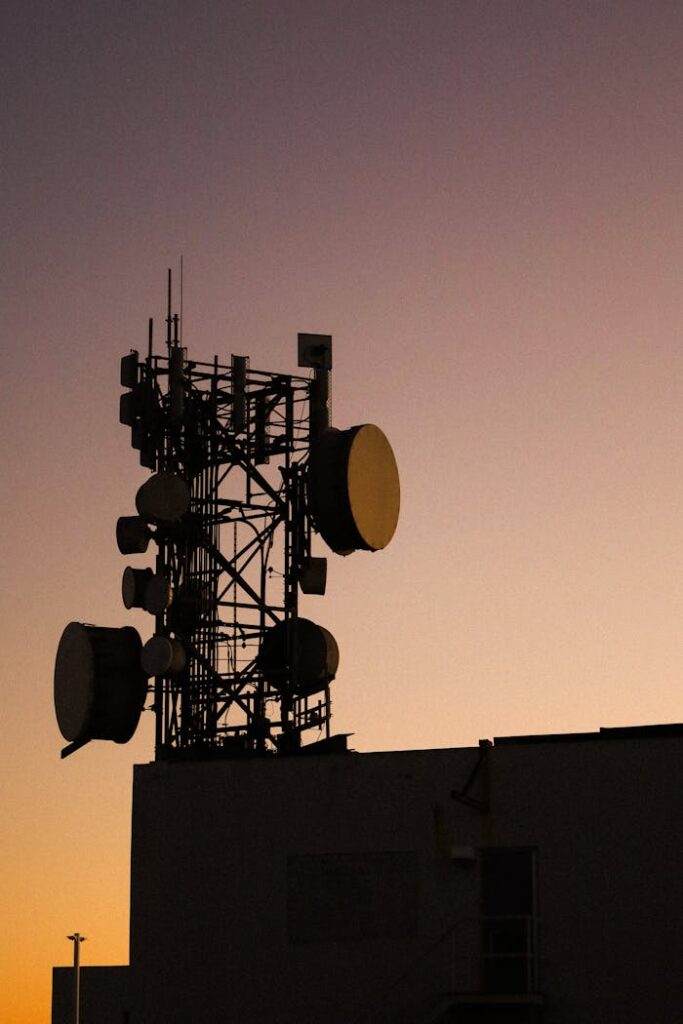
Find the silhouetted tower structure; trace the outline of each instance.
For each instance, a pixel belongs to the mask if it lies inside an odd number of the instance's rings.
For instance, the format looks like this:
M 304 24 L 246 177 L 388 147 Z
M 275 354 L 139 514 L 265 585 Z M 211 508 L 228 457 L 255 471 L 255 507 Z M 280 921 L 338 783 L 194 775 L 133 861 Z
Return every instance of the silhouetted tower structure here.
M 151 319 L 146 356 L 134 350 L 121 359 L 120 422 L 130 428 L 132 445 L 151 475 L 135 496 L 137 514 L 119 518 L 116 531 L 118 548 L 126 556 L 155 550 L 154 566 L 124 569 L 121 594 L 126 608 L 144 608 L 154 619 L 154 635 L 144 644 L 132 626 L 115 629 L 71 622 L 61 637 L 55 672 L 55 699 L 58 723 L 68 743 L 64 757 L 94 738 L 125 742 L 132 737 L 149 691 L 156 718 L 156 754 L 159 759 L 296 752 L 309 729 L 324 734 L 320 743 L 343 748 L 345 737 L 330 737 L 330 684 L 338 671 L 339 651 L 331 632 L 298 614 L 299 592 L 323 595 L 326 587 L 327 559 L 312 556 L 312 537 L 317 532 L 335 553 L 383 549 L 393 536 L 399 513 L 399 477 L 390 445 L 380 429 L 368 424 L 341 431 L 330 426 L 329 381 L 332 364 L 332 338 L 326 335 L 298 334 L 298 364 L 308 375 L 292 375 L 252 370 L 248 357 L 233 355 L 228 363 L 191 361 L 181 339 L 180 318 L 172 312 L 170 270 L 165 352 L 155 354 Z

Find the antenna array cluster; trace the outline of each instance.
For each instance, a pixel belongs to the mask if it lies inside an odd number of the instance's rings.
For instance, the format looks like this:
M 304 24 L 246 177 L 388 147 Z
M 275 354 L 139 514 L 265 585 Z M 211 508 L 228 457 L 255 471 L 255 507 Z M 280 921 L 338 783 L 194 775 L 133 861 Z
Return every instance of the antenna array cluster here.
M 297 360 L 308 376 L 253 371 L 246 356 L 232 356 L 228 364 L 191 361 L 179 337 L 179 317 L 171 313 L 170 274 L 166 353 L 154 354 L 150 321 L 147 355 L 132 351 L 121 360 L 120 422 L 130 428 L 132 445 L 151 474 L 135 495 L 136 514 L 120 517 L 115 531 L 119 550 L 126 556 L 155 551 L 153 566 L 124 568 L 121 593 L 126 609 L 142 608 L 153 618 L 153 635 L 145 644 L 133 627 L 110 628 L 72 622 L 63 631 L 55 665 L 55 707 L 68 755 L 94 738 L 125 742 L 134 734 L 148 691 L 153 694 L 157 758 L 292 753 L 301 748 L 303 735 L 315 730 L 319 744 L 344 748 L 346 737 L 330 737 L 330 685 L 339 667 L 339 649 L 329 630 L 298 614 L 299 593 L 323 595 L 326 589 L 327 559 L 311 554 L 316 532 L 336 554 L 385 548 L 396 530 L 399 508 L 398 472 L 390 445 L 380 429 L 368 424 L 341 431 L 330 426 L 329 393 L 332 352 L 331 336 L 299 334 Z

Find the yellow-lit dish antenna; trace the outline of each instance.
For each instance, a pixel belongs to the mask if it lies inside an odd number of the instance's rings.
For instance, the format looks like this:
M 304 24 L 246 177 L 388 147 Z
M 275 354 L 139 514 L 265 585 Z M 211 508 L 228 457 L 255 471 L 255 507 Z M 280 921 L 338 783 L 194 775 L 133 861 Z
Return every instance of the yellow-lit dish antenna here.
M 331 428 L 325 431 L 316 442 L 312 450 L 309 483 L 309 500 L 316 527 L 328 545 L 340 555 L 360 549 L 375 551 L 385 548 L 393 538 L 398 522 L 400 507 L 400 486 L 397 465 L 390 443 L 382 431 L 376 425 L 364 424 L 342 432 Z

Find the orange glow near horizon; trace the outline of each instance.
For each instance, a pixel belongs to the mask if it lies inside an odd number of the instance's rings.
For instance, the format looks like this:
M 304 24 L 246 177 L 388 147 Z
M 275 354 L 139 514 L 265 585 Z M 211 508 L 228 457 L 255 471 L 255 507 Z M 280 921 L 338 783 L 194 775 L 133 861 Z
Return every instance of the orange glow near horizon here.
M 129 746 L 91 745 L 63 762 L 52 706 L 52 669 L 59 635 L 69 620 L 151 629 L 148 621 L 123 609 L 114 528 L 145 476 L 118 420 L 119 358 L 132 347 L 144 348 L 148 315 L 164 316 L 165 270 L 185 253 L 184 342 L 198 359 L 248 353 L 253 368 L 295 373 L 298 330 L 334 335 L 333 424 L 377 423 L 391 442 L 401 474 L 401 519 L 387 550 L 329 559 L 327 596 L 304 598 L 301 610 L 331 630 L 341 646 L 332 725 L 359 750 L 475 745 L 480 737 L 680 721 L 683 596 L 680 574 L 683 480 L 679 465 L 683 400 L 680 50 L 683 6 L 663 0 L 610 4 L 399 2 L 227 5 L 210 0 L 196 15 L 183 5 L 101 9 L 78 0 L 67 11 L 9 1 L 5 102 L 14 120 L 6 161 L 8 208 L 0 416 L 3 422 L 2 611 L 5 626 L 2 747 L 3 877 L 0 1021 L 49 1022 L 51 966 L 72 962 L 71 931 L 84 933 L 83 965 L 128 962 L 131 765 L 153 758 L 150 714 Z

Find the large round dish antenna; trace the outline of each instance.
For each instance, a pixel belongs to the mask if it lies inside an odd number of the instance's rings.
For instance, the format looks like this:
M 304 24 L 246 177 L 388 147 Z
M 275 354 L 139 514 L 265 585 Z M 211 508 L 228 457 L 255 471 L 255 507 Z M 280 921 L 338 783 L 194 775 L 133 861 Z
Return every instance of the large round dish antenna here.
M 123 743 L 129 741 L 137 726 L 146 695 L 147 681 L 140 665 L 141 641 L 139 634 L 133 627 L 114 628 L 100 627 L 72 622 L 63 631 L 57 651 L 54 676 L 54 697 L 56 716 L 61 733 L 68 742 L 83 742 L 93 739 L 105 739 Z
M 308 493 L 310 508 L 316 527 L 328 545 L 338 554 L 348 554 L 357 549 L 376 551 L 385 548 L 391 540 L 397 527 L 400 505 L 400 482 L 394 454 L 387 438 L 379 428 L 366 423 L 341 432 L 332 428 L 325 431 L 314 444 L 311 453 Z
M 144 520 L 153 522 L 170 523 L 178 522 L 190 507 L 190 489 L 186 481 L 178 474 L 163 472 L 152 475 L 139 489 L 135 498 L 137 511 Z
M 339 650 L 336 640 L 328 630 L 305 618 L 298 618 L 295 624 L 289 625 L 283 621 L 272 627 L 265 636 L 258 657 L 258 663 L 267 681 L 276 689 L 280 689 L 288 675 L 287 668 L 291 656 L 294 661 L 290 677 L 293 681 L 295 695 L 308 695 L 324 690 L 335 677 L 339 663 Z M 291 645 L 294 649 L 290 653 L 290 640 L 294 640 L 289 632 L 296 629 L 296 643 Z
M 155 635 L 147 641 L 142 650 L 141 659 L 142 668 L 147 676 L 176 675 L 185 668 L 187 658 L 185 650 L 179 641 L 160 635 Z
M 173 598 L 173 589 L 167 578 L 161 574 L 152 574 L 150 571 L 150 576 L 146 583 L 145 587 L 143 605 L 148 612 L 156 616 L 162 614 L 171 605 Z
M 153 578 L 154 574 L 152 569 L 147 568 L 141 569 L 137 569 L 130 567 L 125 567 L 122 578 L 122 599 L 124 606 L 128 609 L 145 607 L 145 593 L 148 582 Z
M 141 516 L 127 516 L 118 518 L 116 528 L 116 539 L 119 550 L 123 555 L 142 553 L 146 552 L 151 534 L 147 524 Z

